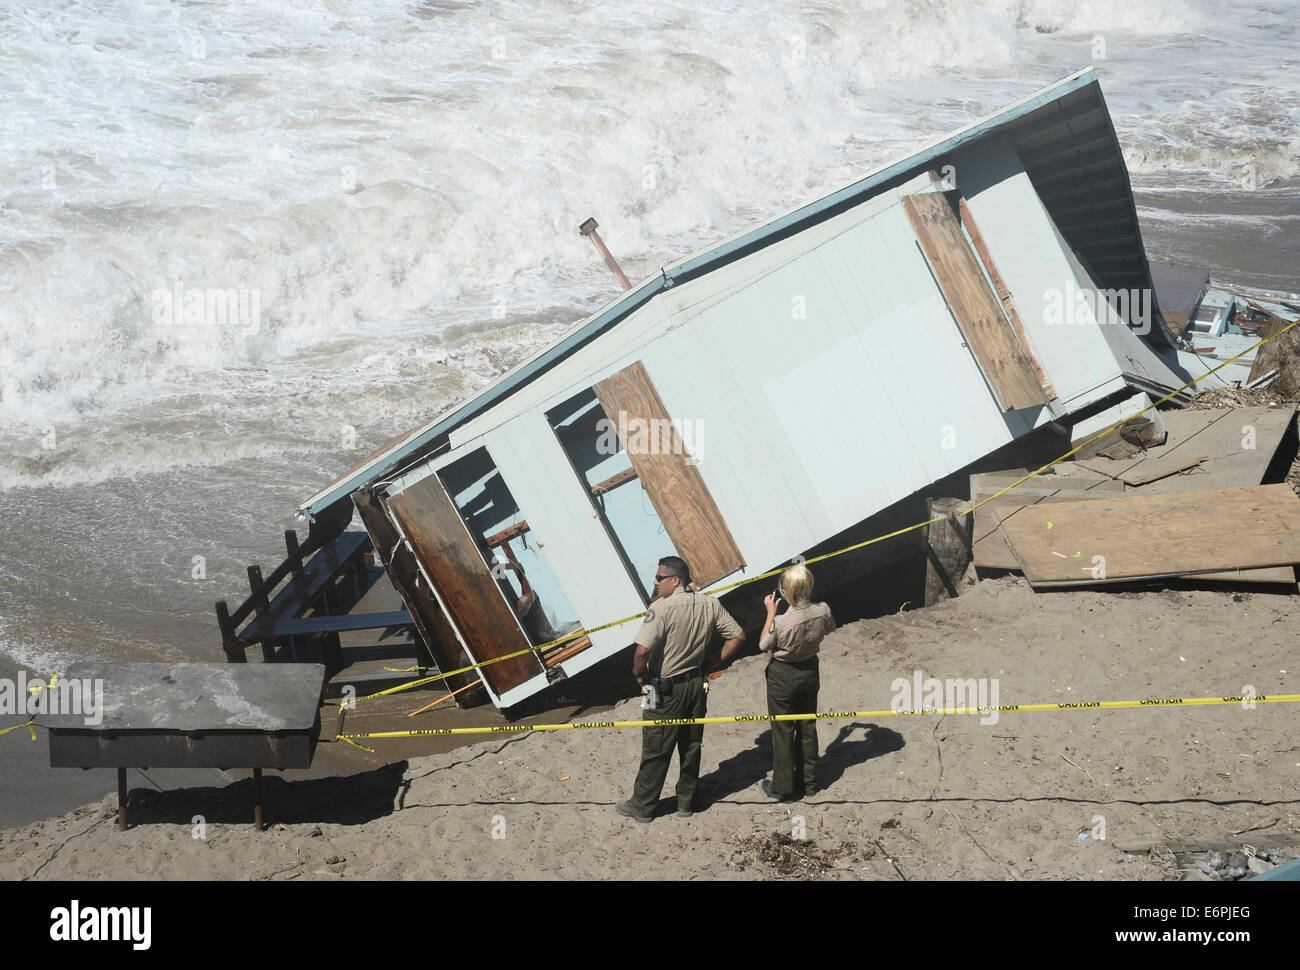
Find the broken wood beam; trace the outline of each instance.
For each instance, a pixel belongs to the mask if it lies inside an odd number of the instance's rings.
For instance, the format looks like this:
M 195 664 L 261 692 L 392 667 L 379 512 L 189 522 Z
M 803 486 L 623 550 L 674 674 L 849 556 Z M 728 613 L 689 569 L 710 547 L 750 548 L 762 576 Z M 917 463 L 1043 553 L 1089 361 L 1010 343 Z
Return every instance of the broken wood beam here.
M 543 653 L 546 668 L 551 669 L 573 656 L 590 647 L 592 642 L 588 636 L 583 636 L 551 648 Z
M 514 524 L 485 538 L 485 543 L 490 549 L 505 544 L 510 540 L 530 531 L 529 523 L 525 520 Z
M 638 478 L 635 468 L 630 467 L 592 486 L 590 490 L 593 495 L 603 494 L 622 484 Z

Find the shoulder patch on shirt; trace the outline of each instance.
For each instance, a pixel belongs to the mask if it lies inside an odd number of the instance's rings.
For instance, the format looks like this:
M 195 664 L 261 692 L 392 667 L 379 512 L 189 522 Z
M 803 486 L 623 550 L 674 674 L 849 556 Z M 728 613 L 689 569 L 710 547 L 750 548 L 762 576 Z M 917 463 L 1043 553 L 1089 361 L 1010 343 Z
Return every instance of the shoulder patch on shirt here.
M 652 609 L 647 609 L 645 616 L 645 622 L 652 622 L 655 618 L 655 611 Z

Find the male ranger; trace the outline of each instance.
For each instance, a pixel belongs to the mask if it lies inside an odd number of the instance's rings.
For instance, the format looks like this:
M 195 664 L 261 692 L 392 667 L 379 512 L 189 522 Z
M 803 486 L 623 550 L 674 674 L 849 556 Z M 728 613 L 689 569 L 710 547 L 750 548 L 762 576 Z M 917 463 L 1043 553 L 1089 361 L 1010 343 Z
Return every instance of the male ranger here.
M 651 685 L 657 697 L 656 706 L 646 709 L 645 719 L 698 718 L 706 715 L 704 682 L 706 650 L 716 634 L 725 639 L 719 662 L 725 667 L 740 651 L 746 634 L 716 598 L 688 590 L 691 576 L 686 562 L 675 555 L 661 559 L 653 582 L 656 596 L 635 639 L 633 674 L 642 686 Z M 645 823 L 650 822 L 664 785 L 674 748 L 678 751 L 680 770 L 676 791 L 679 817 L 691 816 L 700 768 L 703 725 L 643 727 L 643 751 L 632 798 L 615 806 L 619 813 Z

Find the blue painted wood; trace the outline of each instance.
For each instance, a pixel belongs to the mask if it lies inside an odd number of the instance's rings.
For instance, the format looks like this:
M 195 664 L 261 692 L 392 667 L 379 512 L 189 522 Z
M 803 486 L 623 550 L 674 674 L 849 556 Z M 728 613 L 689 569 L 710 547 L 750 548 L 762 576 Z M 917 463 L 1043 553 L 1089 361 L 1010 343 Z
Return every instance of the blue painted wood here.
M 395 611 L 373 612 L 339 615 L 323 615 L 282 620 L 275 625 L 274 636 L 291 636 L 383 628 L 406 625 L 412 622 L 410 613 L 404 609 Z

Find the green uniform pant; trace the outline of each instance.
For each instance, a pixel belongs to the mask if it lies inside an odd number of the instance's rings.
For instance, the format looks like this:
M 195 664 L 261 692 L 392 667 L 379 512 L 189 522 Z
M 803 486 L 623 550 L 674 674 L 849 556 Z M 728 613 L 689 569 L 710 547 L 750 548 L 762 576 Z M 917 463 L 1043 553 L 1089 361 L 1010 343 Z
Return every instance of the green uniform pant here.
M 667 775 L 674 749 L 678 752 L 680 770 L 676 790 L 679 810 L 691 810 L 697 789 L 701 757 L 703 725 L 643 727 L 642 757 L 631 800 L 633 808 L 641 816 L 651 816 L 657 806 Z M 702 677 L 697 676 L 691 680 L 673 685 L 672 695 L 660 702 L 659 706 L 643 712 L 643 719 L 682 718 L 705 717 L 707 697 L 704 691 Z
M 772 722 L 773 762 L 772 790 L 775 794 L 798 797 L 816 789 L 816 769 L 818 757 L 818 746 L 815 720 Z M 793 663 L 772 659 L 766 670 L 768 709 L 770 715 L 816 713 L 819 687 L 819 660 L 815 656 L 809 660 Z

